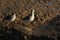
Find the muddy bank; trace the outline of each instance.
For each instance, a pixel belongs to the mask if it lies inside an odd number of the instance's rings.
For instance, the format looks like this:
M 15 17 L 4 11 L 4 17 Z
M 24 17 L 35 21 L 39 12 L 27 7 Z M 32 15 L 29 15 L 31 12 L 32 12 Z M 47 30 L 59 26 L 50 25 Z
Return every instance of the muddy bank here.
M 32 35 L 39 37 L 42 35 L 45 36 L 52 38 L 57 38 L 58 37 L 59 39 L 60 35 L 60 24 L 59 26 L 60 22 L 60 1 L 58 0 L 0 0 L 0 27 L 4 27 L 2 28 L 7 27 L 9 31 L 9 28 L 13 28 L 18 31 L 23 32 L 21 33 L 29 36 Z M 35 12 L 35 16 L 34 14 L 35 18 L 33 22 L 25 22 L 24 18 L 29 15 L 31 14 L 31 12 L 34 8 Z M 9 21 L 6 20 L 9 20 L 10 20 L 10 18 L 8 19 L 8 18 L 9 14 L 11 17 L 12 14 L 16 14 L 16 18 L 13 22 Z M 6 17 L 7 19 L 5 19 Z M 23 38 L 24 38 L 24 37 L 23 36 Z

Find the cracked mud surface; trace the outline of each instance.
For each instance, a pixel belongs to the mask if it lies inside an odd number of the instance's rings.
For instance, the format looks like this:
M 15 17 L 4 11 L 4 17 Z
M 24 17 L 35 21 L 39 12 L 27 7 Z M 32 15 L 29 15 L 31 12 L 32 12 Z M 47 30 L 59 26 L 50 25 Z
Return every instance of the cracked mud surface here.
M 50 40 L 60 40 L 59 37 L 60 39 L 60 0 L 0 0 L 0 39 L 3 40 L 10 40 L 8 39 L 13 40 L 21 40 L 19 39 L 26 40 L 45 40 L 43 39 Z M 23 19 L 27 16 L 31 14 L 31 10 L 35 9 L 33 10 L 35 10 L 35 20 L 32 22 L 25 22 Z M 10 21 L 6 21 L 6 19 L 4 19 L 6 16 L 11 15 L 13 14 L 16 14 L 17 17 L 15 21 L 11 22 Z

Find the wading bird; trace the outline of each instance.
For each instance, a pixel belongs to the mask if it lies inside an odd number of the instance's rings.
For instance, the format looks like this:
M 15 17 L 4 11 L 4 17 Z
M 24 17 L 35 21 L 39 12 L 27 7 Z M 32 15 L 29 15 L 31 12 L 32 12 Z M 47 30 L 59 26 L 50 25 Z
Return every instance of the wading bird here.
M 25 22 L 30 22 L 28 21 L 33 22 L 34 20 L 34 14 L 35 10 L 33 8 L 31 15 L 26 16 L 23 20 L 25 20 Z
M 31 15 L 29 20 L 31 23 L 34 19 L 34 14 L 35 10 L 32 10 L 32 15 Z
M 9 15 L 4 18 L 4 20 L 8 21 L 9 22 L 13 22 L 16 18 L 16 14 L 12 14 L 14 15 Z

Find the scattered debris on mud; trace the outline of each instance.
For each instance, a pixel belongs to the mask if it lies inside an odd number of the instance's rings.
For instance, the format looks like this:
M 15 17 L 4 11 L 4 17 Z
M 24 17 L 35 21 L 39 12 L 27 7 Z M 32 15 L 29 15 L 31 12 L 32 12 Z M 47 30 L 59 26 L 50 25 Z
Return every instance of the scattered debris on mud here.
M 24 40 L 60 40 L 59 37 L 60 39 L 60 0 L 0 0 L 0 39 L 3 40 L 21 40 L 19 39 Z M 30 12 L 34 9 L 35 10 L 34 15 L 34 20 L 31 22 L 27 20 L 28 21 L 27 23 L 25 20 L 23 20 L 26 16 L 26 19 L 28 19 L 27 15 L 28 16 L 31 16 L 29 15 L 33 12 Z M 11 20 L 11 15 L 14 15 L 12 14 L 17 14 L 12 18 L 15 20 L 11 21 L 7 21 L 10 20 Z

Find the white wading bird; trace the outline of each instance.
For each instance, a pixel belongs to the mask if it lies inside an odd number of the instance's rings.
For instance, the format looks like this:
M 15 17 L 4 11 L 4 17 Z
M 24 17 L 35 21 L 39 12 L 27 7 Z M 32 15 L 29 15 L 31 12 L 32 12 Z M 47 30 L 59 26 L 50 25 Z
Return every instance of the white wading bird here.
M 31 15 L 26 16 L 23 20 L 25 20 L 25 22 L 29 22 L 30 20 L 30 22 L 34 21 L 34 14 L 35 10 L 33 8 Z
M 11 21 L 14 21 L 16 18 L 16 14 L 12 15 Z
M 5 21 L 10 22 L 11 20 L 11 22 L 15 20 L 16 18 L 16 14 L 12 14 L 14 15 L 9 15 L 4 18 L 4 20 L 7 20 Z
M 32 16 L 31 14 L 29 21 L 32 22 L 34 19 L 34 14 L 35 10 L 33 8 L 32 12 Z

